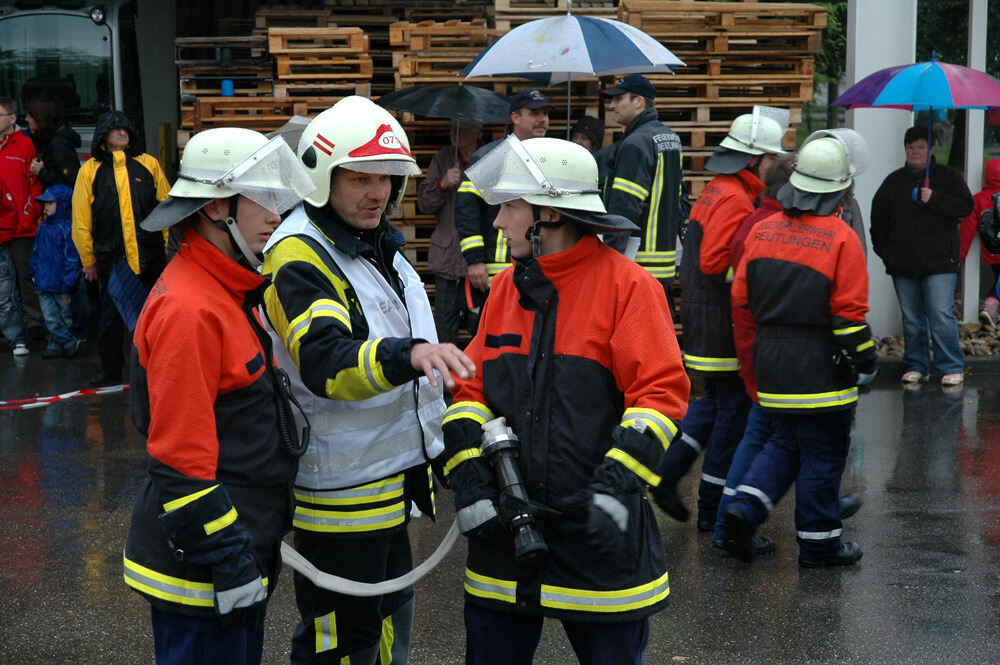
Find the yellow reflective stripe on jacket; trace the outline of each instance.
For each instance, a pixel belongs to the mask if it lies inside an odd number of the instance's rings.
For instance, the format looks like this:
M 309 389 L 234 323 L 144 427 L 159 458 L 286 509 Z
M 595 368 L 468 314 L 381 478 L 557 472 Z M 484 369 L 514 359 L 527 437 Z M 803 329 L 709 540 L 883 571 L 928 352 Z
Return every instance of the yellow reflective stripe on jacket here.
M 740 366 L 738 358 L 718 358 L 697 356 L 686 354 L 682 354 L 683 360 L 685 366 L 696 370 L 703 371 L 730 372 L 739 370 Z
M 349 312 L 343 304 L 330 299 L 318 299 L 309 305 L 308 309 L 283 327 L 284 332 L 283 341 L 297 367 L 300 363 L 299 356 L 302 338 L 307 334 L 314 320 L 325 317 L 332 317 L 345 327 L 349 336 L 352 330 Z
M 465 572 L 465 581 L 464 585 L 465 591 L 471 595 L 512 604 L 516 603 L 516 582 L 489 577 L 473 572 L 467 568 Z
M 170 512 L 186 505 L 208 494 L 220 486 L 216 484 L 210 487 L 188 495 L 173 500 L 163 504 L 163 508 L 164 512 Z
M 162 574 L 128 559 L 123 553 L 124 579 L 126 584 L 136 590 L 149 596 L 173 603 L 196 607 L 205 607 L 210 608 L 214 606 L 214 585 L 209 582 L 196 582 Z
M 849 404 L 857 401 L 858 391 L 856 385 L 844 390 L 809 394 L 781 394 L 758 392 L 760 406 L 778 409 L 803 409 L 824 408 Z
M 659 220 L 660 208 L 663 192 L 662 192 L 664 173 L 664 153 L 657 153 L 656 166 L 652 183 L 648 214 L 646 221 L 646 231 L 645 236 L 644 249 L 651 250 L 655 250 L 658 245 L 657 238 L 659 226 Z
M 507 264 L 507 242 L 503 235 L 503 231 L 497 228 L 494 246 L 494 255 L 493 260 L 495 264 Z
M 358 366 L 341 370 L 335 377 L 327 380 L 326 395 L 339 395 L 341 399 L 352 400 L 361 400 L 372 396 L 371 392 L 380 393 L 387 392 L 395 387 L 385 378 L 381 365 L 376 360 L 377 349 L 381 339 L 369 340 L 362 343 L 358 350 Z
M 634 260 L 655 278 L 660 279 L 668 279 L 676 276 L 676 251 L 638 251 Z
M 869 340 L 861 344 L 856 347 L 855 352 L 860 352 L 872 347 L 874 347 L 874 342 L 871 338 Z
M 462 193 L 466 193 L 473 194 L 481 198 L 483 198 L 482 194 L 478 191 L 474 185 L 471 180 L 466 180 L 461 182 L 459 186 L 457 191 Z
M 599 591 L 575 589 L 541 584 L 540 604 L 544 607 L 589 612 L 609 613 L 614 612 L 625 612 L 653 605 L 661 601 L 669 595 L 668 573 L 664 572 L 661 577 L 646 584 L 627 589 L 611 591 Z
M 450 475 L 451 471 L 461 463 L 469 459 L 477 457 L 481 457 L 481 450 L 478 448 L 468 448 L 457 453 L 450 458 L 446 464 L 443 471 L 445 476 Z
M 839 336 L 842 335 L 849 335 L 863 330 L 867 327 L 866 324 L 858 324 L 858 325 L 842 328 L 834 329 L 834 334 Z
M 731 266 L 729 266 L 725 274 L 725 283 L 731 283 L 734 278 L 734 268 Z
M 406 514 L 404 501 L 400 501 L 387 506 L 370 510 L 348 511 L 338 511 L 306 508 L 300 505 L 296 505 L 293 526 L 308 531 L 332 533 L 359 532 L 367 532 L 391 528 L 404 522 Z
M 452 404 L 446 409 L 442 423 L 444 425 L 452 421 L 462 418 L 467 418 L 472 420 L 481 425 L 495 418 L 493 412 L 483 403 L 468 401 L 460 401 Z
M 649 194 L 648 190 L 636 183 L 625 179 L 621 177 L 615 177 L 612 185 L 612 189 L 616 189 L 632 195 L 638 198 L 642 201 L 645 201 Z
M 211 535 L 234 523 L 238 517 L 236 508 L 233 505 L 227 513 L 220 517 L 205 524 L 204 528 L 206 535 Z
M 402 497 L 404 490 L 404 474 L 397 474 L 387 478 L 347 489 L 333 490 L 313 490 L 296 487 L 294 493 L 296 501 L 315 505 L 334 506 L 355 506 L 365 504 L 374 504 Z
M 628 468 L 650 486 L 654 487 L 660 484 L 661 477 L 626 452 L 618 448 L 612 448 L 606 453 L 606 457 L 614 459 L 618 461 Z
M 464 252 L 475 249 L 480 249 L 485 247 L 485 243 L 482 235 L 472 235 L 460 240 L 460 250 Z
M 628 428 L 638 421 L 642 421 L 657 436 L 665 450 L 677 434 L 678 427 L 672 420 L 654 409 L 633 407 L 625 410 L 621 423 L 622 427 Z

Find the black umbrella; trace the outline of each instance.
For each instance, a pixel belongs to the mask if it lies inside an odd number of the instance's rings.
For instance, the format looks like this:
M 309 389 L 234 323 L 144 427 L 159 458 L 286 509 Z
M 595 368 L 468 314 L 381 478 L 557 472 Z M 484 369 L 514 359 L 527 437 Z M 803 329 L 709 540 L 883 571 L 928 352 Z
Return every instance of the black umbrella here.
M 484 88 L 458 84 L 442 86 L 419 86 L 402 89 L 384 95 L 375 101 L 384 108 L 412 113 L 416 115 L 433 118 L 463 119 L 475 122 L 480 124 L 510 122 L 509 98 Z

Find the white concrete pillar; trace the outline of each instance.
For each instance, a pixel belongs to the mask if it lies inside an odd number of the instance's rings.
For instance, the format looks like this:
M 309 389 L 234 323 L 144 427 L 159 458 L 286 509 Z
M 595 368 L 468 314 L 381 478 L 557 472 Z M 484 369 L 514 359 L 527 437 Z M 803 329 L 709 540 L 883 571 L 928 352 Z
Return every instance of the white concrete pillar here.
M 847 65 L 843 90 L 877 70 L 896 65 L 915 62 L 917 0 L 848 0 Z M 885 177 L 904 163 L 903 136 L 906 129 L 912 125 L 912 113 L 904 110 L 874 108 L 852 110 L 847 113 L 847 125 L 860 133 L 868 143 L 872 159 L 871 167 L 855 180 L 855 194 L 869 228 L 872 197 Z M 901 334 L 901 317 L 894 291 L 881 259 L 872 252 L 869 242 L 868 268 L 870 280 L 868 321 L 875 336 L 896 335 Z
M 976 193 L 982 188 L 983 174 L 984 110 L 969 110 L 967 119 L 964 169 L 970 191 Z M 969 5 L 968 59 L 967 66 L 980 71 L 986 71 L 986 52 L 987 12 L 988 0 L 971 0 Z M 976 321 L 978 317 L 980 280 L 980 239 L 975 235 L 963 268 L 962 293 L 962 317 L 964 321 Z

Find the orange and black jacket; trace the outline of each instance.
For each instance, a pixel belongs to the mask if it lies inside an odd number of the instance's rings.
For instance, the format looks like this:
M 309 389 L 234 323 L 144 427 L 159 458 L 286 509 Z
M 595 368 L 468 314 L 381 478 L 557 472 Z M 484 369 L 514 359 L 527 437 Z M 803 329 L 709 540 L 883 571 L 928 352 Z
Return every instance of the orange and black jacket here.
M 857 402 L 856 371 L 873 371 L 876 353 L 866 319 L 868 279 L 864 255 L 856 233 L 838 217 L 806 214 L 794 219 L 782 212 L 758 222 L 746 240 L 744 257 L 738 268 L 732 287 L 733 304 L 749 307 L 757 327 L 752 356 L 760 405 L 767 410 L 790 413 L 811 413 L 849 409 Z
M 135 329 L 132 365 L 131 407 L 136 429 L 147 438 L 149 476 L 138 492 L 124 556 L 125 582 L 155 605 L 170 612 L 201 616 L 214 616 L 211 568 L 176 558 L 157 517 L 177 506 L 190 505 L 223 489 L 233 509 L 217 518 L 215 529 L 250 532 L 252 549 L 271 592 L 275 585 L 281 537 L 291 528 L 292 482 L 297 469 L 296 461 L 281 447 L 272 378 L 266 369 L 268 337 L 258 325 L 250 323 L 266 282 L 259 274 L 237 264 L 189 227 L 176 254 L 151 291 Z
M 732 239 L 738 227 L 754 210 L 755 201 L 764 189 L 763 181 L 745 168 L 738 173 L 717 175 L 707 184 L 692 207 L 683 246 L 683 256 L 680 274 L 682 288 L 681 321 L 683 328 L 684 364 L 692 375 L 715 376 L 735 375 L 740 368 L 733 341 L 730 296 L 730 287 L 733 271 L 729 250 Z
M 659 484 L 658 461 L 676 435 L 687 405 L 689 389 L 662 286 L 638 265 L 588 234 L 569 250 L 516 264 L 496 277 L 476 335 L 465 351 L 477 366 L 476 377 L 458 382 L 444 420 L 446 472 L 460 508 L 497 495 L 488 478 L 477 477 L 483 468 L 479 449 L 483 422 L 502 416 L 520 439 L 519 464 L 531 499 L 564 512 L 559 518 L 542 520 L 540 529 L 551 553 L 539 571 L 527 572 L 516 564 L 511 534 L 470 538 L 465 586 L 467 601 L 508 611 L 593 621 L 620 621 L 652 614 L 666 603 L 669 589 L 662 544 L 644 488 Z M 593 553 L 587 546 L 587 515 L 572 510 L 573 499 L 597 484 L 608 486 L 630 510 L 623 549 L 614 555 Z
M 142 230 L 138 225 L 168 193 L 170 186 L 157 160 L 139 149 L 139 139 L 123 114 L 112 112 L 101 116 L 103 123 L 95 129 L 91 158 L 79 170 L 74 188 L 73 205 L 73 239 L 84 267 L 97 266 L 100 274 L 107 274 L 116 262 L 124 257 L 133 271 L 151 284 L 162 270 L 165 263 L 165 233 Z M 130 143 L 126 150 L 109 152 L 104 144 L 107 134 L 116 127 L 129 131 Z

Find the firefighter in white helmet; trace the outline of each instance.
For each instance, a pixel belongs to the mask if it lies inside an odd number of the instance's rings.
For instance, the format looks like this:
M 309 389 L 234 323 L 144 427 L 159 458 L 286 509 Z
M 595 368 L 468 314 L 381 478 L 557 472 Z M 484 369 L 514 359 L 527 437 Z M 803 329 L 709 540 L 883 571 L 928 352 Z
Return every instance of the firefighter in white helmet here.
M 407 526 L 412 504 L 433 515 L 431 462 L 443 449 L 439 423 L 445 407 L 441 388 L 453 386 L 452 372 L 466 378 L 476 371 L 470 360 L 453 344 L 438 344 L 431 309 L 421 279 L 399 250 L 404 241 L 385 216 L 387 206 L 401 197 L 408 177 L 419 173 L 403 129 L 390 114 L 364 97 L 347 97 L 312 119 L 300 138 L 298 155 L 317 188 L 281 225 L 265 249 L 264 274 L 273 281 L 265 293 L 265 308 L 279 363 L 292 377 L 293 389 L 312 423 L 310 447 L 300 461 L 295 487 L 295 548 L 324 572 L 364 582 L 379 582 L 408 572 L 412 566 Z M 292 663 L 375 663 L 379 653 L 392 653 L 392 663 L 406 663 L 413 612 L 413 588 L 373 598 L 354 598 L 320 589 L 296 572 L 296 600 L 302 618 L 293 636 Z
M 725 549 L 747 562 L 756 556 L 754 533 L 794 482 L 796 495 L 795 526 L 799 549 L 799 564 L 804 567 L 851 566 L 863 557 L 858 544 L 843 540 L 839 488 L 850 445 L 850 430 L 860 387 L 876 378 L 876 353 L 865 315 L 868 310 L 868 278 L 864 254 L 856 233 L 837 215 L 853 180 L 869 163 L 867 144 L 856 131 L 842 128 L 816 132 L 804 142 L 789 181 L 777 193 L 784 211 L 759 222 L 745 242 L 745 252 L 732 285 L 733 304 L 749 309 L 756 324 L 754 370 L 760 407 L 767 412 L 773 430 L 768 442 L 740 482 L 724 513 Z
M 683 434 L 680 443 L 666 452 L 659 469 L 664 481 L 652 494 L 658 505 L 673 517 L 685 521 L 689 511 L 680 501 L 675 487 L 703 450 L 696 528 L 702 531 L 713 530 L 729 464 L 745 429 L 751 402 L 738 375 L 739 365 L 732 334 L 730 287 L 733 271 L 729 253 L 730 242 L 741 222 L 754 210 L 756 200 L 765 188 L 763 179 L 773 158 L 784 153 L 781 142 L 788 125 L 789 111 L 756 105 L 751 113 L 741 115 L 732 122 L 729 132 L 705 166 L 718 174 L 704 188 L 693 205 L 685 235 L 680 278 L 684 293 L 680 307 L 683 330 L 683 359 L 690 375 L 702 377 L 705 395 L 692 402 L 682 424 Z
M 291 526 L 291 488 L 298 456 L 307 440 L 294 425 L 290 398 L 273 363 L 270 340 L 254 314 L 266 281 L 256 270 L 266 241 L 280 222 L 280 215 L 314 188 L 293 151 L 280 139 L 270 141 L 258 132 L 237 128 L 217 128 L 198 133 L 186 145 L 177 182 L 164 200 L 140 223 L 144 230 L 156 233 L 175 226 L 182 232 L 176 253 L 151 290 L 135 328 L 131 383 L 131 409 L 137 430 L 147 438 L 149 476 L 138 493 L 124 555 L 124 581 L 151 602 L 156 662 L 162 665 L 202 664 L 209 653 L 213 663 L 252 665 L 261 661 L 265 602 L 276 586 L 281 538 Z
M 664 607 L 669 591 L 663 546 L 645 491 L 657 483 L 656 464 L 675 436 L 690 393 L 663 288 L 646 270 L 600 241 L 596 233 L 632 232 L 637 226 L 622 216 L 606 214 L 598 189 L 598 167 L 587 149 L 553 137 L 520 140 L 511 136 L 467 170 L 467 175 L 489 204 L 501 206 L 494 224 L 508 242 L 515 265 L 496 276 L 477 333 L 466 351 L 482 372 L 459 381 L 444 420 L 446 473 L 455 494 L 458 526 L 469 539 L 465 586 L 466 662 L 478 665 L 518 665 L 531 663 L 545 617 L 559 618 L 581 663 L 639 664 L 649 635 L 648 617 Z M 500 417 L 520 440 L 516 468 L 526 497 L 493 470 L 502 468 L 488 443 Z

